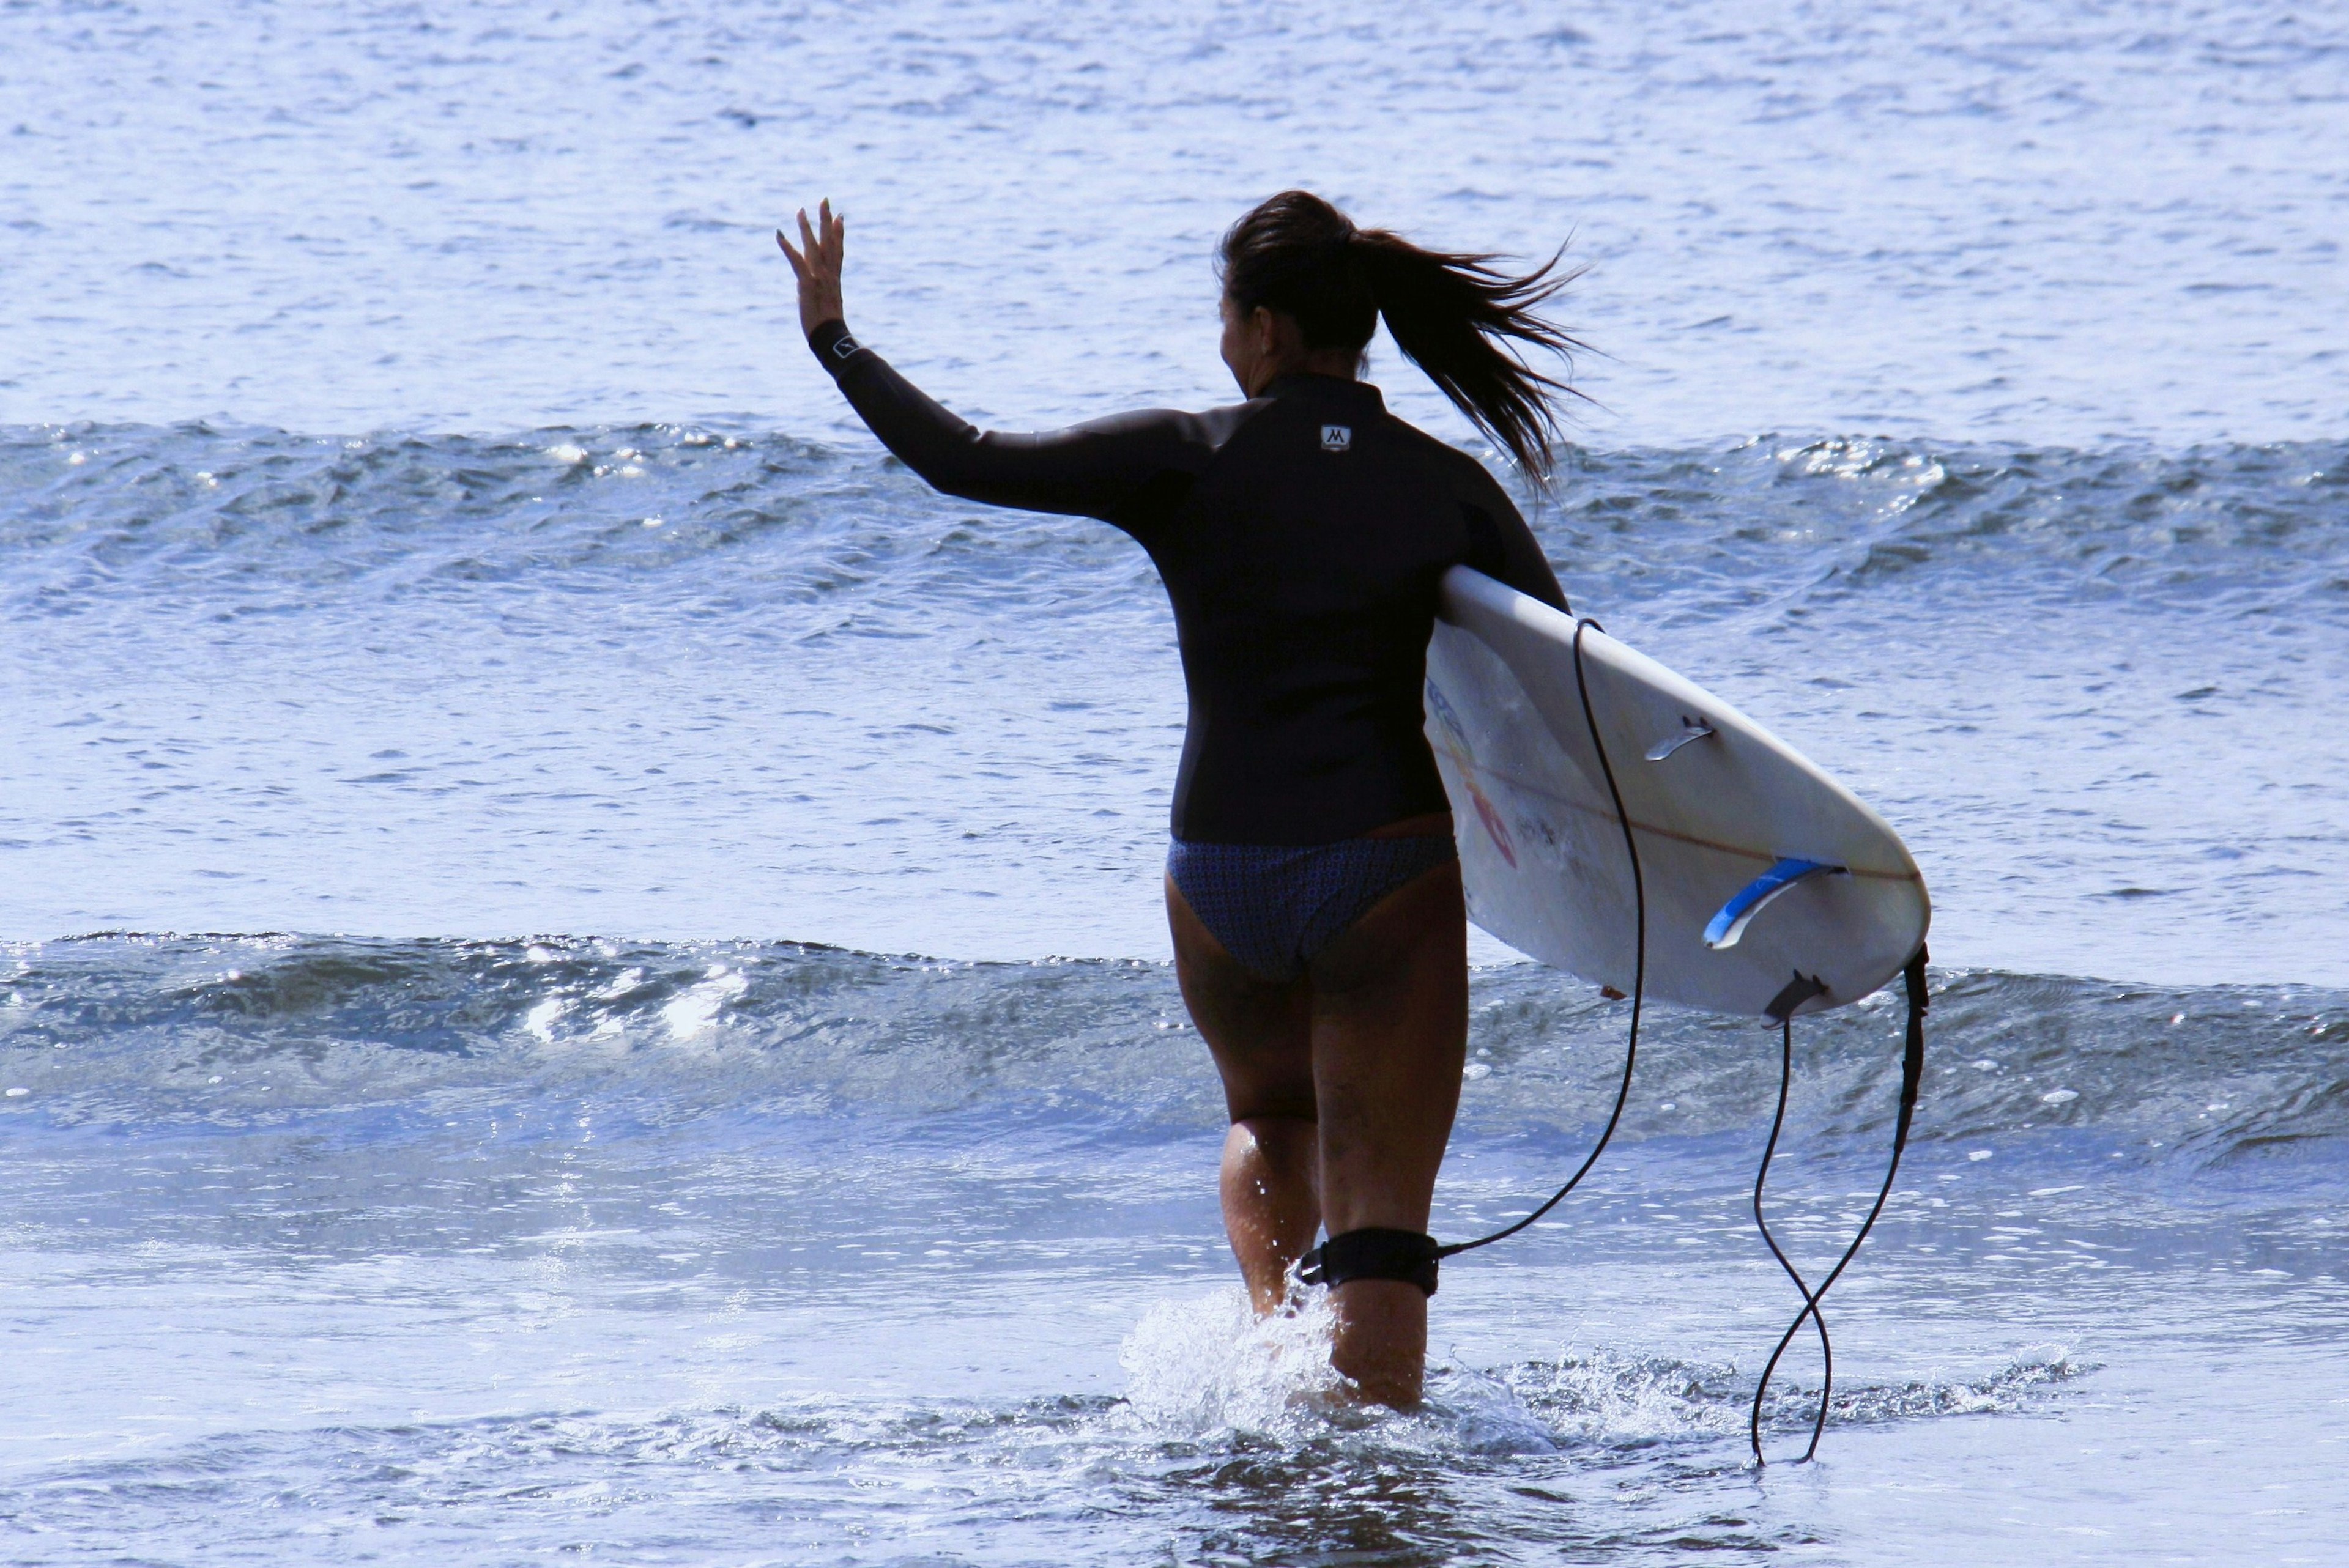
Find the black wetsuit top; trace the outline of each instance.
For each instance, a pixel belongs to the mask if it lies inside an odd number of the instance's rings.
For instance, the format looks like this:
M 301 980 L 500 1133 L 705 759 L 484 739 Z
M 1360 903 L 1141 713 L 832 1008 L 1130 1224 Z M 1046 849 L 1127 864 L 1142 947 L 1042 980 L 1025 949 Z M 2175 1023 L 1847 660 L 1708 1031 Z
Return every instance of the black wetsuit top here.
M 812 333 L 810 344 L 862 418 L 895 454 L 941 492 L 980 502 L 1100 519 L 1131 534 L 1152 556 L 1172 600 L 1189 698 L 1189 722 L 1171 811 L 1174 835 L 1195 841 L 1313 846 L 1448 807 L 1423 726 L 1424 665 L 1442 575 L 1464 562 L 1561 610 L 1567 600 L 1531 532 L 1500 485 L 1476 460 L 1389 415 L 1374 386 L 1311 374 L 1281 377 L 1253 400 L 1206 412 L 1137 411 L 1040 435 L 980 432 L 923 394 L 834 320 Z

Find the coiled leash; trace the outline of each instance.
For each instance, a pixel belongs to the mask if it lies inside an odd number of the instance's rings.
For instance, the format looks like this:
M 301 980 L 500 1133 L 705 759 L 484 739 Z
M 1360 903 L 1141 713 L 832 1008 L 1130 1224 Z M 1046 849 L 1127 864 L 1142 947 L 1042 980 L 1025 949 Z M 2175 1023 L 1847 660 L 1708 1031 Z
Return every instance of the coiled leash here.
M 1920 1088 L 1924 1049 L 1924 1016 L 1928 1007 L 1926 974 L 1927 950 L 1922 944 L 1903 969 L 1907 1005 L 1901 1088 L 1891 1155 L 1882 1184 L 1856 1236 L 1816 1292 L 1810 1290 L 1771 1232 L 1762 1212 L 1763 1191 L 1783 1124 L 1791 1078 L 1791 1017 L 1794 1007 L 1825 989 L 1816 980 L 1797 975 L 1769 1006 L 1782 1030 L 1782 1076 L 1776 1108 L 1754 1184 L 1753 1210 L 1756 1224 L 1775 1257 L 1803 1296 L 1805 1305 L 1775 1346 L 1757 1385 L 1749 1420 L 1749 1438 L 1756 1465 L 1766 1463 L 1761 1449 L 1760 1421 L 1765 1393 L 1778 1363 L 1806 1318 L 1816 1326 L 1823 1354 L 1823 1383 L 1810 1441 L 1799 1463 L 1814 1459 L 1822 1436 L 1832 1394 L 1833 1367 L 1831 1339 L 1817 1305 L 1855 1257 L 1888 1202 L 1906 1144 Z
M 1594 1166 L 1620 1124 L 1633 1078 L 1644 994 L 1647 918 L 1643 872 L 1633 830 L 1588 695 L 1582 645 L 1585 628 L 1604 629 L 1594 618 L 1578 618 L 1572 645 L 1577 686 L 1589 735 L 1620 826 L 1631 872 L 1635 903 L 1635 969 L 1624 1068 L 1611 1112 L 1593 1149 L 1567 1181 L 1533 1212 L 1503 1229 L 1475 1240 L 1445 1245 L 1418 1233 L 1373 1226 L 1334 1236 L 1299 1259 L 1299 1274 L 1303 1283 L 1334 1287 L 1357 1278 L 1392 1279 L 1417 1284 L 1428 1297 L 1436 1294 L 1440 1260 L 1505 1240 L 1533 1225 L 1569 1194 Z M 1827 989 L 1821 981 L 1797 973 L 1764 1010 L 1782 1029 L 1782 1070 L 1778 1099 L 1754 1186 L 1753 1211 L 1764 1240 L 1803 1298 L 1804 1305 L 1777 1343 L 1756 1386 L 1748 1434 L 1757 1466 L 1765 1462 L 1760 1442 L 1761 1409 L 1776 1367 L 1806 1319 L 1816 1326 L 1823 1354 L 1823 1385 L 1811 1438 L 1800 1463 L 1816 1457 L 1832 1396 L 1832 1344 L 1818 1304 L 1853 1261 L 1889 1198 L 1920 1095 L 1923 1064 L 1927 951 L 1921 944 L 1903 969 L 1908 1004 L 1901 1086 L 1891 1158 L 1882 1184 L 1855 1238 L 1814 1292 L 1770 1232 L 1762 1207 L 1764 1188 L 1781 1133 L 1791 1085 L 1791 1016 L 1800 1005 Z

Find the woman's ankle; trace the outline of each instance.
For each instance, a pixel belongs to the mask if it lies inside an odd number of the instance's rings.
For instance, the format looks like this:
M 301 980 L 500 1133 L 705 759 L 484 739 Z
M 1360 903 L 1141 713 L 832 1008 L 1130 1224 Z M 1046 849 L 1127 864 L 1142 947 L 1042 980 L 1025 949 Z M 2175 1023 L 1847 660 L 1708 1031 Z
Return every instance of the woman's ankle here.
M 1351 1381 L 1362 1400 L 1405 1409 L 1421 1402 L 1424 1379 L 1427 1299 L 1417 1285 L 1403 1281 L 1357 1279 L 1337 1287 L 1331 1294 L 1335 1323 L 1331 1357 L 1332 1367 Z

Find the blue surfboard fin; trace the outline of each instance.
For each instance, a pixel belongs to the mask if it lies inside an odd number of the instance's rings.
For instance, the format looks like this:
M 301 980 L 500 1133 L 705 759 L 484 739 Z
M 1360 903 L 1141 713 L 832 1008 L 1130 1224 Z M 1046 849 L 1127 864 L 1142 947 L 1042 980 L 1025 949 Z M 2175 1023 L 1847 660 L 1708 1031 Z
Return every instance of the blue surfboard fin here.
M 1801 881 L 1816 875 L 1844 873 L 1845 867 L 1798 858 L 1783 858 L 1735 894 L 1720 909 L 1704 928 L 1703 940 L 1707 948 L 1717 950 L 1735 945 L 1753 919 L 1772 901 Z

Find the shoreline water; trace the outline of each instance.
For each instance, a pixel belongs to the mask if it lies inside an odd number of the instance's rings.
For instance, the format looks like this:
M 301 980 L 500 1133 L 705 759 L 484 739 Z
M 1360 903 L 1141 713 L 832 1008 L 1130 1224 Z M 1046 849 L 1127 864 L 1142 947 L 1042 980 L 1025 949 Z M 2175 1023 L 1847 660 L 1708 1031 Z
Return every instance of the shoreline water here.
M 2349 992 L 2237 987 L 2173 990 L 1936 969 L 1926 1095 L 1894 1202 L 1831 1305 L 1840 1390 L 1820 1470 L 1745 1468 L 1742 1418 L 1760 1358 L 1796 1304 L 1751 1229 L 1749 1190 L 1775 1075 L 1775 1036 L 1749 1023 L 1653 1009 L 1630 1117 L 1592 1181 L 1551 1222 L 1444 1274 L 1432 1406 L 1410 1418 L 1322 1412 L 1313 1319 L 1247 1328 L 1214 1214 L 1216 1093 L 1165 965 L 1130 962 L 942 965 L 796 945 L 112 938 L 10 946 L 0 988 L 0 1126 L 17 1181 L 1 1288 L 36 1354 L 16 1363 L 0 1525 L 16 1559 L 60 1562 L 95 1536 L 156 1553 L 193 1523 L 256 1555 L 502 1563 L 518 1552 L 634 1542 L 700 1559 L 972 1562 L 1372 1553 L 1395 1563 L 1577 1551 L 1635 1562 L 1761 1553 L 1798 1561 L 2106 1562 L 2232 1534 L 2287 1556 L 2328 1536 L 2321 1455 L 2349 1433 L 2315 1390 L 2344 1353 L 2337 1192 Z M 1470 1076 L 1433 1223 L 1454 1235 L 1507 1218 L 1586 1149 L 1609 1098 L 1626 1009 L 1526 965 L 1475 977 Z M 1773 1224 L 1800 1258 L 1832 1256 L 1881 1167 L 1898 1072 L 1899 1008 L 1880 1001 L 1801 1022 L 1790 1133 L 1771 1181 Z M 1803 1346 L 1772 1397 L 1770 1449 L 1798 1447 L 1818 1378 Z M 1944 1511 L 1889 1510 L 1918 1480 L 2003 1501 L 1985 1529 L 1955 1534 Z M 2137 1484 L 2192 1502 L 2147 1513 Z M 2217 1480 L 2256 1463 L 2264 1492 Z

